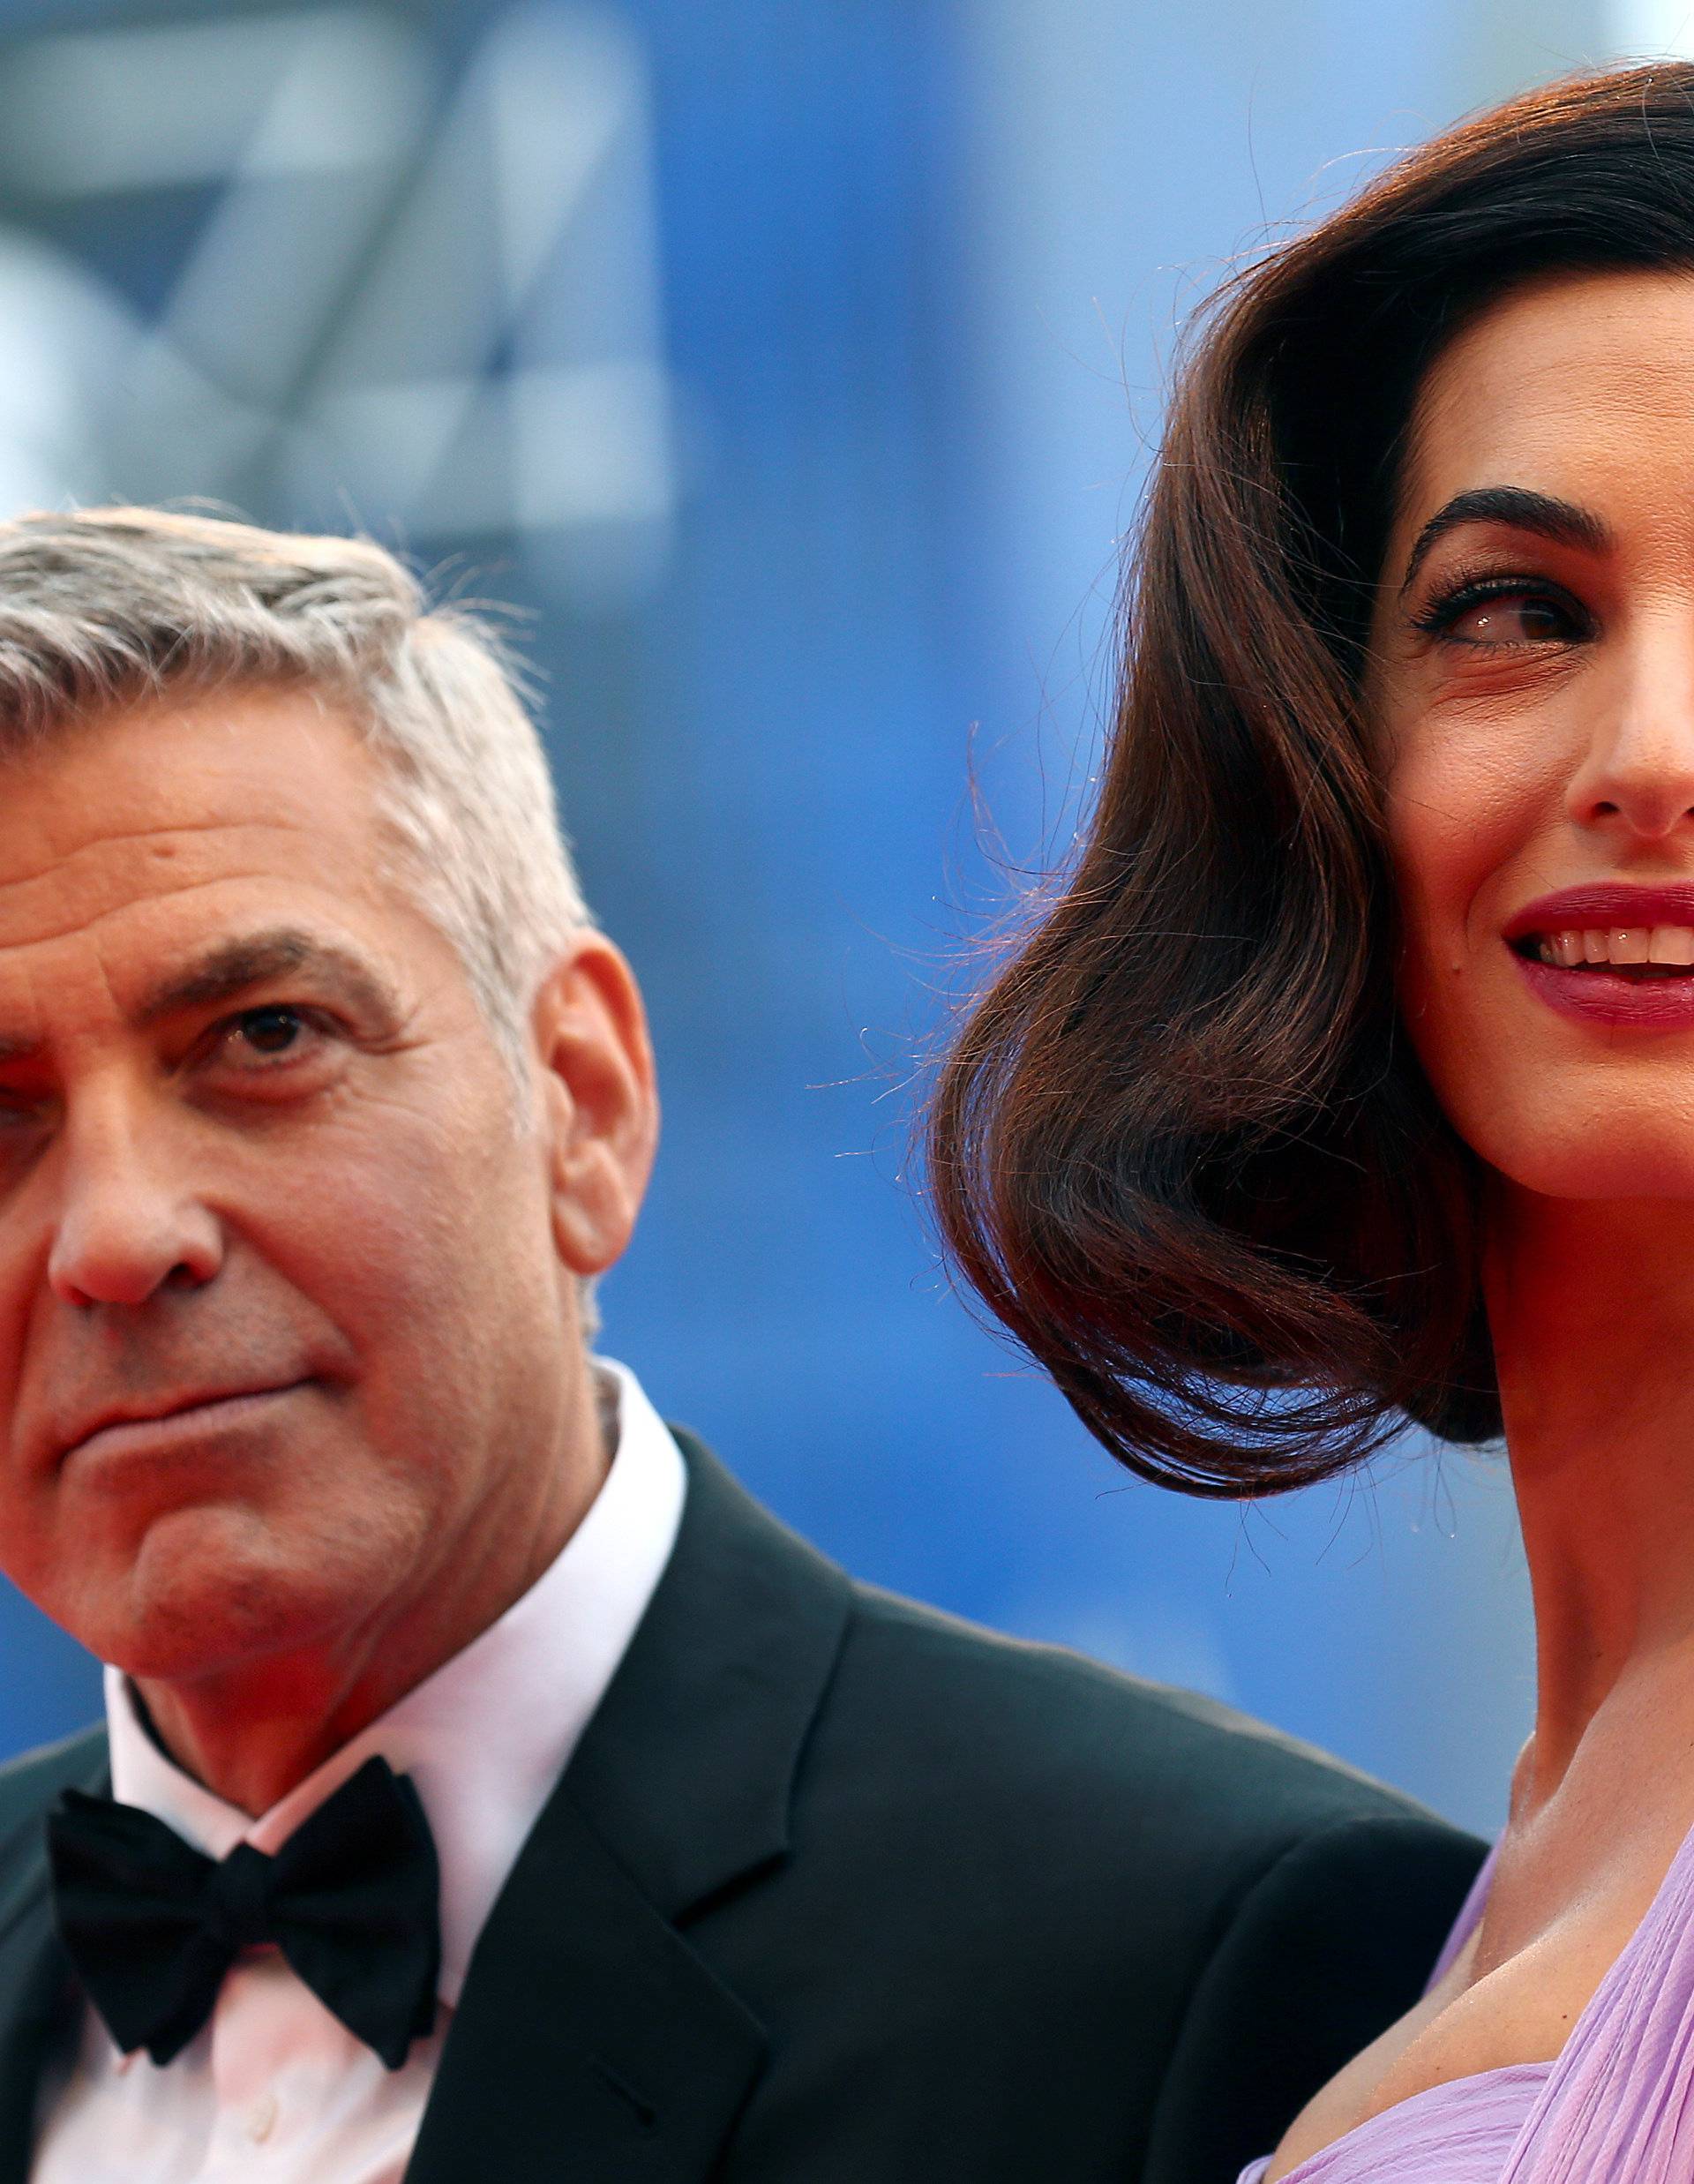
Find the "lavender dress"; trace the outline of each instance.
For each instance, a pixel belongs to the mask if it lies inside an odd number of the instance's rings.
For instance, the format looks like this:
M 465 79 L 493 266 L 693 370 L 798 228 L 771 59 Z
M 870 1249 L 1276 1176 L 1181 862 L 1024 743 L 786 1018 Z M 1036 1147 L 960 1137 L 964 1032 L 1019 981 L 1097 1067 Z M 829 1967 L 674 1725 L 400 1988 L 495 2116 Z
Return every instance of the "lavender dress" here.
M 1292 2170 L 1279 2184 L 1686 2184 L 1694 2179 L 1694 1831 L 1690 1831 L 1643 1920 L 1581 2014 L 1556 2060 L 1500 2067 L 1434 2087 L 1380 2113 Z M 1439 1980 L 1480 1919 L 1494 1865 L 1491 1853 L 1473 1885 L 1428 1984 Z M 1259 2184 L 1270 2162 L 1266 2156 L 1244 2170 L 1238 2184 Z

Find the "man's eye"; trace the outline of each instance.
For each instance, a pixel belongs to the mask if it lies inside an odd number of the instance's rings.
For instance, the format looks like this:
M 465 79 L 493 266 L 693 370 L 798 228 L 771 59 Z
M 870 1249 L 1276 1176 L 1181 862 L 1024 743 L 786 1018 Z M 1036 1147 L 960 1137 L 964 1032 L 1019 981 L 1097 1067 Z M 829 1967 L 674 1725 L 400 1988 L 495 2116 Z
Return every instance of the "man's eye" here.
M 280 1060 L 293 1055 L 308 1047 L 320 1027 L 308 1011 L 290 1005 L 273 1004 L 244 1010 L 226 1022 L 219 1045 L 224 1056 L 236 1064 Z

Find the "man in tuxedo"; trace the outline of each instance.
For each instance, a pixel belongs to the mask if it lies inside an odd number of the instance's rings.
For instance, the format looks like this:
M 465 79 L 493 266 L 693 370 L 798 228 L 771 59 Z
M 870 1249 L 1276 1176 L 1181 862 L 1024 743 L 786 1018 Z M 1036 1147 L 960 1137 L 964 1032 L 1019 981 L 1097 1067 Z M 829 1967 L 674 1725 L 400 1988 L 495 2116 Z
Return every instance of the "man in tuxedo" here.
M 689 1432 L 665 1427 L 627 1370 L 591 1355 L 592 1282 L 628 1242 L 656 1142 L 654 1073 L 635 982 L 576 894 L 536 734 L 476 621 L 427 610 L 408 574 L 379 549 L 132 509 L 0 525 L 0 1568 L 106 1664 L 106 1723 L 0 1773 L 0 2184 L 163 2184 L 240 2175 L 299 2184 L 1228 2184 L 1328 2075 L 1413 2000 L 1478 1865 L 1480 1847 L 1388 1791 L 1217 1707 L 968 1626 L 856 1583 L 758 1507 Z

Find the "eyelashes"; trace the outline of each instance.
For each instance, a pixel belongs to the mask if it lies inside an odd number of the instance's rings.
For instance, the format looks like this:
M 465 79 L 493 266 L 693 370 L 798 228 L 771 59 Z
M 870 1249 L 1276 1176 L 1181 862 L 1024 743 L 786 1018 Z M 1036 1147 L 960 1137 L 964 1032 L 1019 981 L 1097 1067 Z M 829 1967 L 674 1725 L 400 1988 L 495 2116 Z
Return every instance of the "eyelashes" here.
M 303 1046 L 311 1034 L 322 1034 L 323 1025 L 318 1012 L 290 1003 L 270 1003 L 246 1009 L 227 1017 L 213 1028 L 218 1050 L 227 1053 L 236 1039 L 247 1039 L 254 1060 L 281 1061 Z M 281 1030 L 288 1035 L 284 1046 L 275 1047 L 266 1044 L 266 1037 Z
M 1598 626 L 1590 612 L 1562 588 L 1543 578 L 1497 572 L 1458 576 L 1412 619 L 1413 627 L 1427 635 L 1470 649 L 1492 650 L 1545 649 L 1548 645 L 1591 640 Z M 1544 627 L 1538 634 L 1508 638 L 1460 635 L 1456 627 L 1467 613 L 1492 606 L 1503 608 L 1512 602 L 1524 602 L 1526 616 L 1550 616 L 1556 627 Z

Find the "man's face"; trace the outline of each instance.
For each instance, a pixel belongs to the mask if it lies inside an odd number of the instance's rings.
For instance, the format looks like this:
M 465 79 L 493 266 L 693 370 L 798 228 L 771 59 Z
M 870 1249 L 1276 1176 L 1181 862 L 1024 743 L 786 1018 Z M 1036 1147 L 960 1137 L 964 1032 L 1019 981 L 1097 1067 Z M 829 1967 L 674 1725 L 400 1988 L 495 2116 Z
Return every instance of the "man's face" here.
M 334 707 L 309 692 L 243 689 L 166 698 L 76 727 L 56 747 L 0 769 L 0 1569 L 94 1652 L 142 1677 L 191 1677 L 291 1649 L 359 1645 L 502 1553 L 559 1446 L 581 1362 L 567 1340 L 573 1277 L 555 1250 L 546 1134 L 513 1126 L 513 1089 L 452 945 L 378 872 L 387 845 L 375 816 L 379 765 Z

